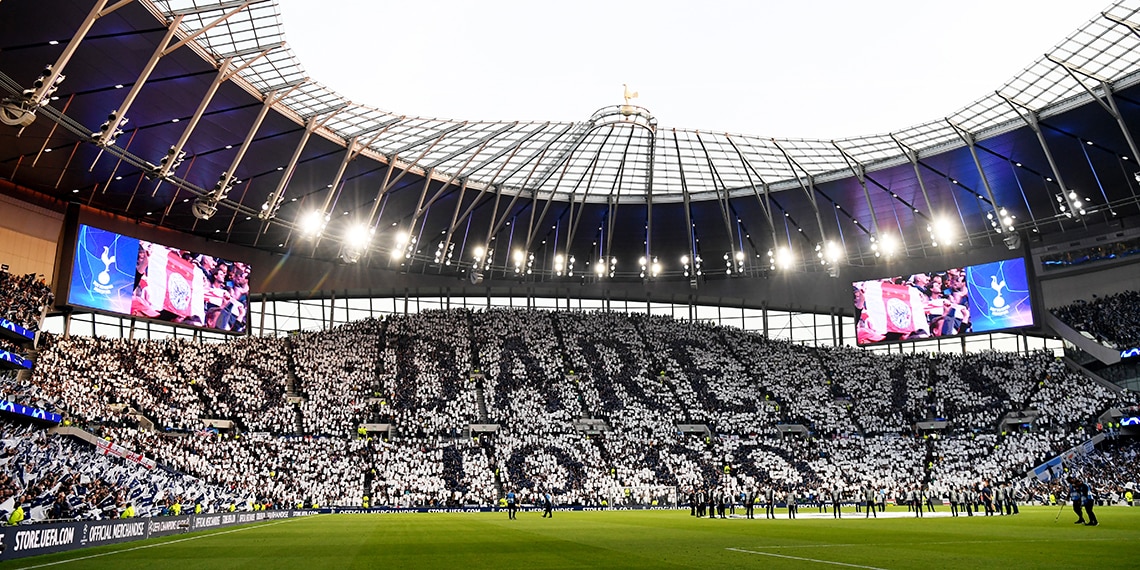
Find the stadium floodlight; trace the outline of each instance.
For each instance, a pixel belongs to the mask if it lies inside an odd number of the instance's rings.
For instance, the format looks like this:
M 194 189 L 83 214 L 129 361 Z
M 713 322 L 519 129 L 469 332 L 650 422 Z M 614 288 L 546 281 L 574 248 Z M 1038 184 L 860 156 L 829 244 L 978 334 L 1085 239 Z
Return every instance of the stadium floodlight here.
M 1072 218 L 1078 218 L 1087 215 L 1091 210 L 1091 204 L 1087 198 L 1083 198 L 1075 190 L 1070 190 L 1067 194 L 1063 193 L 1056 194 L 1055 197 L 1058 203 L 1058 210 L 1067 217 Z
M 651 268 L 651 276 L 656 277 L 660 274 L 662 270 L 662 266 L 657 257 L 654 257 L 652 261 Z
M 824 257 L 829 264 L 834 265 L 841 263 L 845 256 L 845 252 L 843 246 L 837 242 L 833 241 L 828 241 L 825 246 L 824 251 Z
M 361 223 L 349 227 L 345 232 L 345 244 L 353 248 L 362 250 L 367 248 L 376 230 L 365 224 Z
M 935 217 L 927 227 L 930 236 L 932 241 L 932 245 L 936 247 L 940 245 L 947 247 L 951 245 L 955 242 L 957 235 L 957 231 L 955 225 L 947 219 L 943 217 Z
M 595 271 L 596 275 L 600 278 L 605 276 L 606 270 L 606 264 L 602 261 L 598 261 L 595 265 Z
M 109 113 L 107 120 L 101 124 L 98 131 L 91 133 L 91 138 L 98 146 L 102 147 L 114 145 L 118 137 L 122 135 L 123 131 L 121 127 L 125 126 L 130 120 L 126 117 L 120 117 L 118 110 L 114 110 Z
M 986 212 L 986 217 L 992 229 L 997 233 L 1010 232 L 1014 232 L 1014 222 L 1016 217 L 1003 207 L 998 211 L 990 210 Z
M 357 263 L 362 255 L 368 248 L 374 233 L 374 229 L 365 224 L 356 224 L 346 229 L 344 234 L 341 258 L 347 263 Z
M 795 262 L 795 258 L 794 254 L 789 247 L 781 246 L 774 251 L 769 249 L 770 266 L 772 270 L 778 268 L 786 270 L 791 269 Z
M 877 236 L 873 234 L 870 238 L 871 242 L 871 248 L 874 253 L 875 257 L 885 256 L 889 258 L 893 256 L 898 250 L 899 243 L 892 234 L 885 233 Z
M 314 237 L 320 235 L 329 220 L 329 216 L 318 210 L 313 210 L 301 218 L 298 222 L 301 233 L 307 237 Z
M 846 255 L 842 246 L 834 241 L 828 240 L 828 241 L 817 243 L 815 249 L 817 258 L 820 260 L 821 265 L 832 265 L 840 263 Z

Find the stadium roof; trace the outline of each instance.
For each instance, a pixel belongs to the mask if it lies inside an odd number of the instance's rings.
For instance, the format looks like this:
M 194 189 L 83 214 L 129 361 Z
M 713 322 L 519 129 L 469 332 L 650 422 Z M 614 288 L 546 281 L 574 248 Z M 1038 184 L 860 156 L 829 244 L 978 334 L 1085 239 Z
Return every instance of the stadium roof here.
M 497 266 L 510 266 L 514 249 L 536 254 L 535 271 L 551 273 L 558 254 L 592 260 L 619 257 L 626 272 L 640 255 L 661 256 L 668 271 L 680 271 L 678 258 L 744 253 L 746 270 L 768 268 L 767 251 L 785 246 L 806 260 L 820 242 L 835 242 L 853 264 L 874 260 L 871 237 L 895 237 L 910 256 L 938 253 L 929 230 L 944 222 L 968 245 L 993 245 L 1011 232 L 997 233 L 989 218 L 1005 209 L 1020 235 L 1052 233 L 1137 213 L 1136 148 L 1131 138 L 1140 110 L 1135 84 L 1140 76 L 1140 1 L 1112 4 L 992 93 L 948 115 L 896 132 L 836 140 L 782 139 L 660 125 L 648 110 L 632 105 L 607 106 L 581 122 L 480 122 L 404 116 L 351 101 L 308 76 L 286 44 L 276 1 L 145 0 L 107 3 L 64 69 L 59 89 L 18 137 L 10 127 L 0 131 L 0 174 L 41 192 L 205 236 L 270 249 L 295 249 L 319 257 L 343 256 L 354 227 L 372 228 L 371 251 L 389 253 L 402 238 L 411 255 L 403 263 L 434 265 L 437 250 L 469 262 L 474 246 L 492 246 Z M 56 62 L 96 2 L 92 0 L 44 0 L 0 3 L 0 84 L 17 108 L 45 64 Z M 97 136 L 110 111 L 123 108 L 132 99 L 121 137 Z M 325 213 L 323 240 L 302 241 L 303 224 L 314 209 Z M 195 199 L 220 206 L 219 214 L 202 220 L 191 212 Z M 172 145 L 188 153 L 179 168 L 164 168 L 162 160 Z M 1086 215 L 1072 217 L 1071 191 L 1088 206 Z M 170 43 L 147 78 L 143 72 L 163 41 Z M 215 186 L 235 164 L 232 191 Z M 203 99 L 217 80 L 217 95 Z

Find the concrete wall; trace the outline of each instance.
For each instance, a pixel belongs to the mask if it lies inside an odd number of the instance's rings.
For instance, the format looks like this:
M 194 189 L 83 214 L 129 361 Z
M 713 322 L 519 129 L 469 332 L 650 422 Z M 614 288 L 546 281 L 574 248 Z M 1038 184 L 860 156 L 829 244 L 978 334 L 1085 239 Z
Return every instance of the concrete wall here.
M 54 275 L 54 262 L 57 240 L 63 220 L 62 214 L 0 194 L 0 264 L 9 265 L 9 271 L 15 274 L 35 273 L 44 275 L 46 280 L 50 283 Z

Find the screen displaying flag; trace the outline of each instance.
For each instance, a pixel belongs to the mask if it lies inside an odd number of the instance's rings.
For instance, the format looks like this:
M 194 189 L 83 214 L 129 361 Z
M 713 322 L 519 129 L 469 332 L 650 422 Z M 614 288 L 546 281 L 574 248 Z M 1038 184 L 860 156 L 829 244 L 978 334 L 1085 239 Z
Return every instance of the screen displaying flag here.
M 183 318 L 189 317 L 192 313 L 191 302 L 191 284 L 194 279 L 194 268 L 190 261 L 183 258 L 174 251 L 169 251 L 165 259 L 166 266 L 164 272 L 166 276 L 166 282 L 163 305 L 163 309 Z

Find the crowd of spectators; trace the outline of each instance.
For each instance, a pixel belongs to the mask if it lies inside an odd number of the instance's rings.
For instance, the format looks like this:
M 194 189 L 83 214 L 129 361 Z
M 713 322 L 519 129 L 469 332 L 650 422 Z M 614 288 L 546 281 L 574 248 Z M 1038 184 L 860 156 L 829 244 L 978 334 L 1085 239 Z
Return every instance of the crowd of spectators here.
M 1087 333 L 1102 343 L 1120 350 L 1140 347 L 1140 312 L 1134 310 L 1140 302 L 1140 291 L 1129 290 L 1105 296 L 1093 295 L 1092 300 L 1079 300 L 1068 305 L 1052 308 L 1051 312 L 1068 325 L 1079 331 Z
M 433 310 L 411 315 L 392 315 L 386 321 L 384 362 L 385 378 L 380 390 L 388 396 L 398 429 L 406 433 L 421 435 L 440 433 L 455 435 L 458 430 L 480 419 L 476 387 L 471 380 L 472 362 L 469 310 Z
M 179 366 L 184 350 L 194 364 L 201 347 L 189 341 L 181 340 L 141 341 L 95 337 L 72 337 L 41 353 L 36 362 L 33 379 L 47 397 L 68 410 L 69 414 L 86 422 L 114 425 L 130 423 L 126 415 L 132 411 L 141 412 L 157 426 L 175 429 L 197 429 L 206 415 L 204 404 L 191 387 L 196 377 L 186 375 L 194 365 Z
M 484 393 L 489 419 L 497 423 L 536 422 L 530 429 L 543 430 L 566 426 L 576 419 L 583 417 L 580 399 L 573 385 L 566 381 L 562 354 L 558 346 L 551 314 L 543 311 L 493 309 L 472 314 L 474 336 L 478 341 L 478 369 L 483 375 Z
M 1135 439 L 1111 438 L 1086 454 L 1075 454 L 1065 465 L 1065 470 L 1061 475 L 1072 475 L 1089 484 L 1099 505 L 1119 504 L 1130 496 L 1134 502 L 1140 498 L 1140 444 Z M 1069 497 L 1069 490 L 1065 478 L 1061 476 L 1042 481 L 1032 479 L 1025 490 L 1030 499 L 1040 504 L 1050 504 L 1067 501 Z
M 22 275 L 13 274 L 7 271 L 0 271 L 0 317 L 33 331 L 38 330 L 45 310 L 54 303 L 54 296 L 49 285 L 39 276 L 33 273 Z
M 378 374 L 383 370 L 381 355 L 383 351 L 383 323 L 375 319 L 366 319 L 330 330 L 304 334 L 290 340 L 294 357 L 292 361 L 298 383 L 294 390 L 305 400 L 300 404 L 303 432 L 311 434 L 342 434 L 355 431 L 358 425 L 372 419 L 368 415 L 368 400 L 374 394 L 379 395 Z
M 91 338 L 68 338 L 41 353 L 30 387 L 7 382 L 6 389 L 62 409 L 73 422 L 104 425 L 106 435 L 174 469 L 260 504 L 358 505 L 368 495 L 373 505 L 420 506 L 488 503 L 507 488 L 529 498 L 550 491 L 558 502 L 596 505 L 665 500 L 670 490 L 715 487 L 736 493 L 768 485 L 855 495 L 865 486 L 900 491 L 924 484 L 941 493 L 986 479 L 1010 480 L 1085 432 L 1106 407 L 1123 404 L 1120 395 L 1069 370 L 1049 354 L 881 355 L 848 348 L 814 348 L 766 338 L 756 333 L 657 316 L 517 310 L 447 310 L 372 319 L 288 338 L 243 338 L 219 344 Z M 1036 433 L 997 436 L 997 424 L 1005 413 L 1026 409 L 1037 410 Z M 914 422 L 942 418 L 950 423 L 945 436 L 925 440 Z M 202 430 L 204 418 L 233 419 L 237 429 L 219 434 Z M 605 429 L 590 436 L 574 429 L 582 417 L 604 420 Z M 466 428 L 481 421 L 500 424 L 495 434 L 470 434 Z M 156 431 L 139 430 L 127 407 L 155 423 Z M 363 431 L 362 424 L 387 423 L 395 430 L 382 434 Z M 685 424 L 709 427 L 707 434 L 680 433 Z M 804 426 L 807 435 L 784 435 L 791 423 Z
M 18 507 L 22 509 L 24 520 L 32 522 L 62 519 L 95 519 L 120 517 L 129 505 L 137 516 L 156 516 L 175 501 L 189 505 L 187 512 L 196 505 L 202 505 L 203 511 L 218 511 L 229 505 L 246 504 L 240 496 L 191 476 L 161 469 L 150 469 L 125 459 L 96 453 L 94 446 L 67 437 L 49 434 L 40 427 L 0 420 L 0 515 L 6 519 Z
M 593 506 L 616 503 L 625 496 L 622 488 L 606 467 L 599 447 L 580 433 L 534 433 L 516 434 L 501 432 L 494 435 L 494 460 L 500 471 L 500 476 L 504 487 L 519 491 L 525 496 L 534 497 L 549 491 L 562 504 L 575 504 Z
M 276 436 L 265 434 L 226 435 L 203 431 L 187 434 L 174 435 L 130 428 L 116 428 L 103 432 L 113 441 L 129 448 L 142 450 L 160 464 L 180 472 L 191 473 L 209 483 L 233 492 L 258 503 L 292 507 L 298 503 L 324 505 L 357 505 L 363 495 L 363 476 L 369 463 L 371 440 L 312 436 Z
M 1050 458 L 1072 447 L 1085 439 L 1075 434 L 1064 435 L 1045 431 L 1010 433 L 1002 437 L 995 433 L 974 434 L 941 438 L 934 441 L 934 449 L 930 470 L 932 488 L 945 492 L 954 489 L 960 489 L 984 480 L 995 482 L 1005 482 L 1025 473 Z

